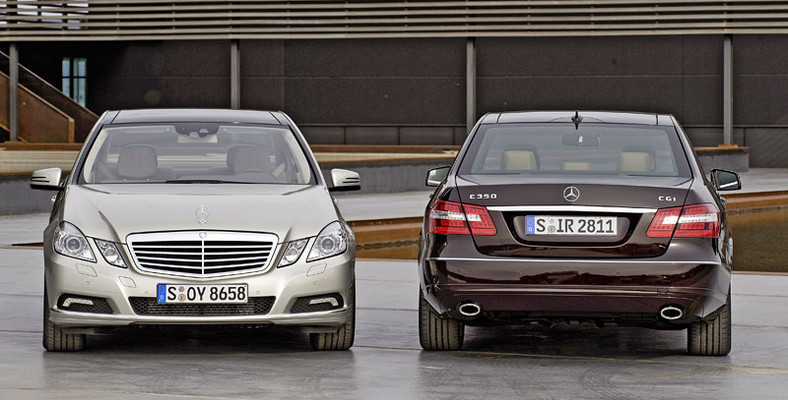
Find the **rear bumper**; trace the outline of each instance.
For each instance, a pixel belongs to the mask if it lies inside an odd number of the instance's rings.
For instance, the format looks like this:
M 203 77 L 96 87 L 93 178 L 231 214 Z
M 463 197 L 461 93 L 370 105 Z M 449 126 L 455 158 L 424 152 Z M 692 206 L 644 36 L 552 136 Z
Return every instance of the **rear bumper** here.
M 683 262 L 651 260 L 624 261 L 620 260 L 563 260 L 482 258 L 434 258 L 421 262 L 425 277 L 421 284 L 425 297 L 435 310 L 442 314 L 448 313 L 456 318 L 467 319 L 458 312 L 459 305 L 466 303 L 476 303 L 482 308 L 482 316 L 510 315 L 525 320 L 556 319 L 593 319 L 617 321 L 628 320 L 640 325 L 685 325 L 710 316 L 727 301 L 730 279 L 730 269 L 721 263 L 699 261 Z M 682 317 L 668 322 L 658 314 L 663 306 L 675 306 L 683 311 Z

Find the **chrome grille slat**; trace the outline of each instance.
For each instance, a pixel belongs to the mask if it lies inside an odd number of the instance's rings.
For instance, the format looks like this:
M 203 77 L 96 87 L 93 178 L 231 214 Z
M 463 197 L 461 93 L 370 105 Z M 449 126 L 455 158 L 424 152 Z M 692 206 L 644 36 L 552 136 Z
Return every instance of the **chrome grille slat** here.
M 256 246 L 244 245 L 246 246 L 237 246 L 229 245 L 225 246 L 217 245 L 206 245 L 202 248 L 207 249 L 211 249 L 215 248 L 220 249 L 256 249 L 265 247 L 264 245 Z M 270 245 L 268 248 L 270 249 Z
M 149 253 L 151 257 L 159 255 L 170 256 L 187 256 L 202 257 L 202 252 L 190 253 L 180 253 L 176 251 L 140 251 L 139 249 L 135 249 L 138 257 L 143 256 L 148 257 Z
M 268 255 L 260 257 L 238 257 L 232 258 L 210 259 L 204 259 L 204 263 L 208 264 L 209 263 L 222 263 L 231 262 L 236 261 L 234 262 L 247 261 L 253 261 L 258 260 L 263 262 L 268 259 Z
M 275 235 L 237 232 L 195 231 L 185 231 L 181 232 L 171 232 L 138 234 L 128 235 L 127 245 L 137 267 L 144 271 L 176 275 L 204 277 L 245 273 L 265 270 L 269 265 L 279 239 Z
M 157 257 L 145 256 L 143 257 L 138 255 L 138 259 L 142 262 L 148 262 L 155 263 L 155 261 L 159 261 L 180 262 L 199 262 L 202 258 L 182 259 L 184 258 L 169 258 Z
M 235 264 L 234 263 L 233 267 L 251 267 L 265 265 L 262 263 L 257 263 Z M 229 267 L 227 265 L 207 266 L 207 265 L 202 268 L 206 270 L 225 269 Z

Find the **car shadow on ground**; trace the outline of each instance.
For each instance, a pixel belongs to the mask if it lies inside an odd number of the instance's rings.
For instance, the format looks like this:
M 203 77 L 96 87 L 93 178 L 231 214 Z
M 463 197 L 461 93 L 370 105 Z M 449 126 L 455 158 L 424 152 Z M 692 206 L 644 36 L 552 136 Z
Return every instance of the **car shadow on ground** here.
M 142 354 L 146 353 L 191 354 L 273 353 L 289 353 L 312 352 L 309 342 L 309 335 L 302 330 L 294 328 L 269 326 L 259 327 L 220 327 L 208 326 L 168 327 L 141 327 L 125 329 L 106 334 L 96 335 L 88 335 L 85 352 L 100 353 L 129 353 Z
M 522 326 L 466 327 L 463 350 L 469 352 L 510 354 L 515 355 L 521 354 L 568 357 L 601 357 L 632 358 L 686 355 L 686 332 L 682 330 L 668 331 L 634 327 L 611 326 L 597 327 L 592 324 L 559 324 L 552 326 L 533 324 Z

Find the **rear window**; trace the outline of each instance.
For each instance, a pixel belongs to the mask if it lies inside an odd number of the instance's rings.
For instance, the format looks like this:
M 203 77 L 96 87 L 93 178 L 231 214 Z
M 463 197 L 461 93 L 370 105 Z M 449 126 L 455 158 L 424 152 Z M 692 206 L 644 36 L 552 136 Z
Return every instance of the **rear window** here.
M 576 128 L 574 124 L 546 124 L 505 124 L 482 126 L 476 134 L 459 169 L 460 175 L 514 175 L 527 174 L 651 176 L 660 177 L 690 177 L 687 160 L 675 129 L 671 127 L 635 125 L 581 124 Z

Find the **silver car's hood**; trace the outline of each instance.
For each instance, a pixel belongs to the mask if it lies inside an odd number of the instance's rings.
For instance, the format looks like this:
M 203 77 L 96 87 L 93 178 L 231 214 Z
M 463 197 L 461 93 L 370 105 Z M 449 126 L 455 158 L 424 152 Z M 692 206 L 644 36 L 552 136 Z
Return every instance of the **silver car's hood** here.
M 273 233 L 278 236 L 280 242 L 303 238 L 317 235 L 324 226 L 338 218 L 337 211 L 327 190 L 323 186 L 238 184 L 116 184 L 102 185 L 69 186 L 62 218 L 78 227 L 86 236 L 125 243 L 127 235 L 136 233 L 190 230 L 218 230 Z

